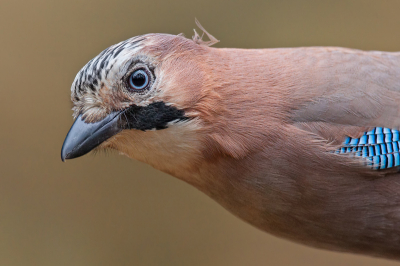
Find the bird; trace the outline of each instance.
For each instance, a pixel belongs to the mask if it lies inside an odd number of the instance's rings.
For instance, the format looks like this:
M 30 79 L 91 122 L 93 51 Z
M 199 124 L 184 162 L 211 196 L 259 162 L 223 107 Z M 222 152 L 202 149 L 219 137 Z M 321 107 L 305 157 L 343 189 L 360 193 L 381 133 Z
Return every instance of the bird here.
M 367 51 L 337 47 L 311 47 L 248 49 L 211 47 L 219 41 L 196 21 L 203 34 L 195 32 L 193 39 L 180 35 L 154 33 L 137 36 L 111 46 L 92 59 L 78 72 L 71 86 L 74 122 L 63 143 L 61 154 L 62 160 L 77 158 L 94 150 L 114 150 L 133 159 L 146 163 L 193 186 L 210 197 L 234 215 L 261 230 L 273 235 L 316 248 L 400 260 L 400 157 L 399 153 L 400 99 L 400 52 Z M 209 40 L 203 41 L 204 33 Z

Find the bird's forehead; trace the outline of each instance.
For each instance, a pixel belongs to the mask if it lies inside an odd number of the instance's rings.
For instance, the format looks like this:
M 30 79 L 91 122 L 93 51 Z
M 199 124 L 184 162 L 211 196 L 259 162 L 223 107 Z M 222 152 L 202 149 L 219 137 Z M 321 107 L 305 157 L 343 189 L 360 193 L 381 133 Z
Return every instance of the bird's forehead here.
M 145 36 L 137 36 L 127 40 L 111 46 L 103 51 L 91 60 L 80 70 L 76 76 L 71 88 L 72 93 L 76 98 L 88 92 L 88 90 L 94 92 L 100 88 L 102 81 L 106 80 L 112 69 L 125 61 L 133 54 L 137 53 L 144 45 Z

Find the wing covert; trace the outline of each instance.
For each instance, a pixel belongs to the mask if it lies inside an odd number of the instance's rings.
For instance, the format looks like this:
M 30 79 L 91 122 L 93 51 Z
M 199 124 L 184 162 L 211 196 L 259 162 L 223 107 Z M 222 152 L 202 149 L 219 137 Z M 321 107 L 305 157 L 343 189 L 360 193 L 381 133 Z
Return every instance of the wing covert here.
M 400 166 L 400 156 L 399 152 L 400 148 L 400 134 L 398 130 L 386 128 L 378 127 L 366 132 L 359 138 L 346 137 L 342 147 L 335 152 L 339 154 L 350 154 L 355 156 L 364 158 L 366 160 L 366 164 L 376 170 L 381 170 L 390 168 Z

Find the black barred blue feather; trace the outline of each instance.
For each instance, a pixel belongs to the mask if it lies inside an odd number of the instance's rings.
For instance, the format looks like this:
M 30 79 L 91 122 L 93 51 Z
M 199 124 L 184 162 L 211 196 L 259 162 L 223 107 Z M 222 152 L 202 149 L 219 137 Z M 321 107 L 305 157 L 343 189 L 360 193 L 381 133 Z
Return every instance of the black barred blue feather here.
M 367 165 L 376 170 L 386 169 L 400 166 L 400 156 L 399 152 L 400 148 L 400 135 L 398 130 L 391 129 L 387 128 L 377 127 L 368 132 L 365 132 L 363 136 L 359 138 L 355 138 L 347 137 L 342 146 L 336 153 L 343 154 L 352 154 L 366 159 Z

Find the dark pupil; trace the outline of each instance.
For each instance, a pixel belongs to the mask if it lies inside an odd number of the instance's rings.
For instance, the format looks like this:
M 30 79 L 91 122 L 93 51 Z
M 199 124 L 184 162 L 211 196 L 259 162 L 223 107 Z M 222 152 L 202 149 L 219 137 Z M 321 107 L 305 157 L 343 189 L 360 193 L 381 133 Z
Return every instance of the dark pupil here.
M 133 85 L 137 87 L 141 87 L 145 84 L 146 80 L 146 79 L 145 75 L 141 73 L 138 73 L 132 77 L 132 81 Z

